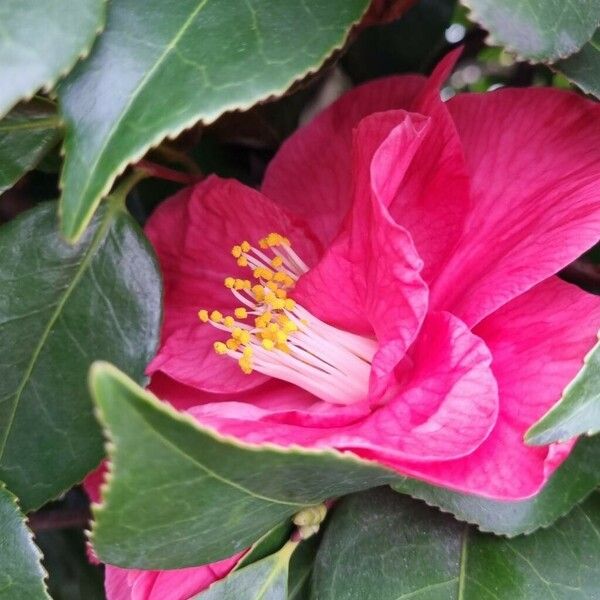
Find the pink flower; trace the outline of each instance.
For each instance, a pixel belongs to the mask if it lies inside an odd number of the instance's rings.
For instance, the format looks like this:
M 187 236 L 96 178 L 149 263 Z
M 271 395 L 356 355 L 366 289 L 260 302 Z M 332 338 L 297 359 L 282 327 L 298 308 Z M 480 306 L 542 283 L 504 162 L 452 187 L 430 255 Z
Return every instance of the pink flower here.
M 418 76 L 391 77 L 353 89 L 285 143 L 269 167 L 261 192 L 213 176 L 159 206 L 145 229 L 158 254 L 164 277 L 166 310 L 161 349 L 150 366 L 151 388 L 162 398 L 220 432 L 254 444 L 270 443 L 347 451 L 434 484 L 495 499 L 517 500 L 535 495 L 572 448 L 572 442 L 527 448 L 522 435 L 558 398 L 594 342 L 600 315 L 600 300 L 554 275 L 600 239 L 600 107 L 574 94 L 553 89 L 506 89 L 484 94 L 464 94 L 441 103 L 438 90 L 457 58 L 455 53 L 444 60 L 429 79 Z
M 228 575 L 246 551 L 242 551 L 233 556 L 211 564 L 188 568 L 160 571 L 156 571 L 122 568 L 108 564 L 105 567 L 105 589 L 107 600 L 186 600 L 205 590 L 212 584 Z M 99 468 L 88 475 L 84 481 L 84 488 L 90 498 L 93 502 L 100 502 L 100 487 L 104 479 L 106 469 L 103 463 Z M 97 559 L 90 548 L 88 553 L 90 562 L 98 563 Z

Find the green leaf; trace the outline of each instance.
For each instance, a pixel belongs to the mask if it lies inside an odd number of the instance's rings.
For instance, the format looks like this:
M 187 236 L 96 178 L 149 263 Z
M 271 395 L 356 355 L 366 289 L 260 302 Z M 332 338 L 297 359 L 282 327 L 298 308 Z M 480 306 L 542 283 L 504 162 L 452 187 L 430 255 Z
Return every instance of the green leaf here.
M 320 541 L 320 535 L 315 535 L 307 540 L 302 541 L 292 556 L 289 572 L 288 583 L 288 600 L 309 600 L 311 593 L 311 579 L 315 557 Z
M 96 359 L 110 359 L 142 382 L 145 367 L 156 347 L 161 314 L 161 292 L 160 279 L 152 250 L 136 224 L 116 203 L 108 203 L 77 246 L 66 244 L 57 233 L 56 203 L 47 203 L 25 213 L 0 228 L 0 326 L 0 477 L 19 498 L 25 511 L 38 507 L 82 479 L 102 458 L 102 440 L 85 384 L 89 365 Z
M 287 600 L 288 582 L 288 574 L 290 559 L 298 543 L 289 541 L 281 550 L 242 569 L 236 570 L 224 579 L 212 585 L 209 589 L 195 596 L 191 600 Z
M 80 236 L 102 196 L 108 192 L 115 178 L 125 167 L 167 136 L 173 136 L 200 120 L 206 123 L 213 121 L 225 111 L 249 107 L 260 100 L 283 92 L 297 79 L 317 69 L 334 50 L 342 46 L 353 23 L 357 22 L 369 4 L 368 0 L 228 0 L 178 0 L 176 5 L 159 0 L 145 1 L 141 16 L 139 0 L 122 0 L 110 3 L 106 29 L 87 60 L 75 69 L 60 88 L 59 95 L 67 127 L 65 164 L 61 180 L 63 195 L 61 199 L 62 231 L 70 241 Z
M 58 79 L 69 71 L 80 57 L 88 53 L 97 34 L 104 24 L 105 0 L 3 0 L 0 6 L 0 21 L 2 28 L 0 39 L 0 115 L 4 114 L 20 100 L 30 98 L 39 88 L 51 89 Z
M 312 598 L 320 600 L 400 600 L 513 600 L 517 599 L 538 600 L 590 600 L 599 598 L 600 564 L 600 495 L 596 494 L 552 527 L 529 536 L 508 539 L 481 533 L 421 504 L 383 488 L 352 495 L 343 499 L 336 505 L 325 530 L 315 563 L 312 581 Z
M 576 2 L 563 0 L 546 0 L 542 2 L 531 0 L 461 0 L 470 10 L 469 18 L 483 26 L 490 34 L 490 44 L 495 45 L 502 45 L 522 58 L 544 62 L 552 62 L 569 56 L 575 53 L 589 40 L 600 23 L 600 3 L 595 0 L 580 0 Z
M 17 504 L 16 499 L 0 482 L 0 600 L 50 600 L 44 581 L 46 574 L 41 565 L 41 554 L 33 541 L 33 537 Z
M 253 544 L 248 553 L 244 555 L 235 568 L 239 569 L 258 561 L 276 552 L 283 547 L 289 539 L 293 529 L 291 521 L 287 520 L 274 527 Z
M 190 417 L 176 411 L 136 385 L 111 365 L 99 362 L 91 368 L 90 383 L 100 419 L 107 428 L 111 466 L 108 489 L 104 493 L 102 505 L 94 510 L 96 520 L 92 533 L 92 540 L 98 556 L 107 563 L 146 569 L 166 569 L 197 565 L 220 560 L 246 548 L 271 528 L 304 508 L 355 490 L 380 485 L 397 478 L 392 472 L 351 456 L 332 451 L 317 451 L 246 445 L 203 428 Z
M 525 436 L 525 442 L 534 445 L 544 445 L 558 441 L 564 441 L 582 434 L 591 435 L 600 432 L 600 343 L 599 341 L 584 359 L 584 365 L 572 382 L 568 385 L 558 403 L 553 407 L 535 424 L 528 430 Z
M 560 71 L 571 81 L 580 87 L 585 93 L 592 94 L 600 99 L 600 29 L 598 29 L 588 43 L 585 44 L 578 53 L 564 60 L 557 62 L 555 66 Z
M 30 103 L 19 105 L 6 116 L 0 123 L 0 193 L 11 187 L 17 181 L 28 171 L 35 167 L 42 158 L 57 142 L 60 136 L 60 121 L 53 108 L 52 104 L 41 99 L 36 99 Z
M 555 520 L 569 512 L 573 507 L 587 497 L 600 484 L 600 437 L 582 439 L 578 442 L 568 459 L 563 463 L 538 495 L 531 499 L 518 502 L 507 502 L 495 501 L 458 493 L 439 487 L 433 486 L 417 480 L 406 478 L 392 486 L 395 490 L 423 500 L 428 504 L 436 506 L 445 512 L 449 512 L 459 519 L 477 525 L 480 530 L 506 535 L 510 537 L 531 532 L 539 528 L 551 525 Z

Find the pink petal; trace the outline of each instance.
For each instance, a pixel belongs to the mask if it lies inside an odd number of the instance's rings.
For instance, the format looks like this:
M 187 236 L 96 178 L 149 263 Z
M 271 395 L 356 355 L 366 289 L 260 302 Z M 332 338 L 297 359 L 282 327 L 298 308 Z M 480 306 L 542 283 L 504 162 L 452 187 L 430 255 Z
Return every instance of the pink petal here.
M 469 325 L 473 325 L 502 305 L 558 271 L 598 241 L 600 235 L 600 106 L 572 93 L 551 89 L 507 89 L 484 94 L 464 94 L 456 96 L 448 103 L 462 141 L 471 178 L 474 207 L 466 232 L 450 263 L 432 291 L 434 306 L 448 310 L 459 316 Z
M 218 562 L 202 566 L 165 571 L 147 571 L 132 569 L 125 569 L 106 564 L 105 581 L 105 587 L 107 600 L 186 600 L 206 589 L 213 583 L 225 577 L 234 567 L 245 552 L 245 551 Z
M 375 112 L 407 107 L 424 85 L 425 78 L 418 76 L 403 76 L 378 80 L 358 87 L 345 94 L 307 125 L 297 130 L 282 146 L 269 165 L 262 186 L 263 193 L 289 210 L 303 217 L 326 246 L 334 239 L 352 202 L 352 151 L 353 129 L 361 119 Z
M 472 455 L 457 461 L 419 465 L 403 463 L 397 467 L 407 473 L 439 485 L 500 500 L 524 499 L 535 495 L 568 454 L 573 443 L 553 444 L 547 447 L 526 446 L 523 441 L 524 432 L 559 399 L 562 391 L 582 365 L 583 357 L 594 344 L 600 316 L 600 299 L 556 278 L 550 278 L 509 303 L 482 322 L 475 330 L 487 343 L 493 355 L 492 367 L 499 386 L 500 410 L 497 424 L 491 435 Z
M 382 393 L 390 376 L 389 366 L 400 360 L 418 332 L 427 308 L 427 287 L 419 275 L 422 264 L 408 232 L 390 218 L 388 207 L 402 181 L 403 176 L 427 130 L 427 118 L 402 111 L 389 111 L 364 118 L 354 133 L 354 205 L 343 230 L 316 267 L 301 278 L 294 292 L 295 299 L 321 319 L 344 329 L 367 334 L 374 331 L 380 343 L 380 351 L 373 364 L 372 393 L 375 400 Z
M 244 403 L 212 403 L 190 409 L 189 413 L 206 426 L 253 444 L 269 442 L 283 446 L 296 445 L 352 451 L 385 464 L 395 464 L 399 459 L 426 460 L 452 459 L 472 452 L 486 439 L 494 425 L 497 414 L 497 388 L 489 366 L 491 358 L 485 344 L 453 316 L 441 313 L 429 317 L 417 347 L 410 357 L 413 367 L 409 364 L 403 379 L 384 405 L 371 410 L 366 403 L 344 407 L 332 406 L 329 412 L 304 414 L 302 418 L 283 413 L 272 415 L 270 410 Z
M 227 276 L 246 278 L 249 270 L 238 267 L 230 253 L 232 246 L 246 239 L 254 243 L 272 231 L 283 232 L 292 242 L 295 249 L 309 265 L 317 260 L 317 251 L 313 238 L 305 225 L 257 192 L 233 180 L 223 180 L 213 176 L 194 187 L 186 189 L 159 206 L 148 222 L 146 232 L 157 252 L 164 280 L 165 296 L 165 313 L 160 351 L 147 370 L 149 374 L 161 371 L 179 382 L 209 391 L 222 392 L 234 392 L 254 387 L 266 379 L 260 374 L 244 375 L 234 361 L 225 360 L 212 352 L 212 341 L 226 337 L 210 326 L 199 322 L 197 315 L 199 308 L 230 311 L 239 304 L 222 283 Z

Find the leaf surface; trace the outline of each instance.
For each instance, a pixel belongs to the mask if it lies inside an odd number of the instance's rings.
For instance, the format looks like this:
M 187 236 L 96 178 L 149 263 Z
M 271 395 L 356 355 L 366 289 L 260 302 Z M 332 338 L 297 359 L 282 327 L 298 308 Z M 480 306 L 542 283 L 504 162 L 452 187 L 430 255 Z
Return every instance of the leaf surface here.
M 50 89 L 62 75 L 66 74 L 80 57 L 88 53 L 98 32 L 103 27 L 105 12 L 105 0 L 3 0 L 0 4 L 0 116 L 5 114 L 20 100 L 29 98 L 42 87 Z
M 15 498 L 0 482 L 0 600 L 50 600 L 44 581 L 46 574 L 41 564 L 41 553 L 34 543 L 32 534 L 25 522 L 25 518 L 20 511 Z
M 531 535 L 508 539 L 478 532 L 473 528 L 405 497 L 395 496 L 389 489 L 382 488 L 347 496 L 336 505 L 325 530 L 314 565 L 311 600 L 409 600 L 520 600 L 597 600 L 600 596 L 600 546 L 599 539 L 600 517 L 600 495 L 596 493 L 549 529 L 541 530 Z
M 36 99 L 29 103 L 16 106 L 0 123 L 0 194 L 14 184 L 28 171 L 35 167 L 47 152 L 57 143 L 60 136 L 60 122 L 51 104 L 40 99 Z
M 111 466 L 108 488 L 104 490 L 103 502 L 94 512 L 96 520 L 92 533 L 92 540 L 99 557 L 106 562 L 120 566 L 150 569 L 178 568 L 213 562 L 227 557 L 248 547 L 273 527 L 304 508 L 320 503 L 325 499 L 390 481 L 397 476 L 390 471 L 338 452 L 279 449 L 273 446 L 250 446 L 222 437 L 202 427 L 190 417 L 175 411 L 135 384 L 112 366 L 98 362 L 92 369 L 90 383 L 101 421 L 107 428 Z
M 359 20 L 368 5 L 368 0 L 305 0 L 301 3 L 294 0 L 178 0 L 175 4 L 157 0 L 147 0 L 141 13 L 138 0 L 121 0 L 110 4 L 106 29 L 88 60 L 77 67 L 61 87 L 59 95 L 67 127 L 65 146 L 66 158 L 61 181 L 63 192 L 61 200 L 62 230 L 67 239 L 74 240 L 81 235 L 99 201 L 109 190 L 115 178 L 125 167 L 167 136 L 173 136 L 200 120 L 208 124 L 227 110 L 248 108 L 259 100 L 282 93 L 297 79 L 318 68 L 333 51 L 342 46 L 352 25 Z
M 569 56 L 575 53 L 589 40 L 600 23 L 600 4 L 595 0 L 545 0 L 541 2 L 534 0 L 461 0 L 470 10 L 469 18 L 477 22 L 490 32 L 491 43 L 504 46 L 522 58 L 543 62 L 552 62 Z
M 226 578 L 213 584 L 209 589 L 195 596 L 192 600 L 287 600 L 288 593 L 288 575 L 290 559 L 297 545 L 297 542 L 289 542 L 277 552 L 239 570 L 235 570 Z
M 590 40 L 583 46 L 579 52 L 564 60 L 557 62 L 555 66 L 571 81 L 581 88 L 586 93 L 591 94 L 600 99 L 600 29 L 598 29 Z
M 100 460 L 103 454 L 101 434 L 92 413 L 92 406 L 85 385 L 89 365 L 96 359 L 111 359 L 140 381 L 144 381 L 144 370 L 157 344 L 161 314 L 161 293 L 160 278 L 151 248 L 133 220 L 119 207 L 109 204 L 98 215 L 84 238 L 75 247 L 65 243 L 57 232 L 56 203 L 45 203 L 23 214 L 0 228 L 0 332 L 0 476 L 20 500 L 25 511 L 36 508 L 82 479 Z

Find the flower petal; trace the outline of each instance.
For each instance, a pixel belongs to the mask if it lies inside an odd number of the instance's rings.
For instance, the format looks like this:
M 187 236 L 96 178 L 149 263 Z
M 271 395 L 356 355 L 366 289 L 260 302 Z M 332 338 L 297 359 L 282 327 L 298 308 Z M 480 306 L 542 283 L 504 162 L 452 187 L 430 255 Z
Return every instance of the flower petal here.
M 524 432 L 560 398 L 561 392 L 581 367 L 584 356 L 594 344 L 600 318 L 600 299 L 554 277 L 512 301 L 482 322 L 475 330 L 486 342 L 493 354 L 492 368 L 499 385 L 500 409 L 497 425 L 489 437 L 472 455 L 457 461 L 425 465 L 403 464 L 398 467 L 409 474 L 439 485 L 500 500 L 515 500 L 528 498 L 536 494 L 570 451 L 572 442 L 541 447 L 526 446 L 523 441 Z
M 472 326 L 499 307 L 561 269 L 598 241 L 600 230 L 600 106 L 572 93 L 551 89 L 506 89 L 484 94 L 461 94 L 450 100 L 448 104 L 461 138 L 470 172 L 474 207 L 466 232 L 443 275 L 431 291 L 435 308 L 451 311 Z
M 339 230 L 343 220 L 352 203 L 352 151 L 353 129 L 363 118 L 375 112 L 407 107 L 422 88 L 426 80 L 420 76 L 401 76 L 382 79 L 362 85 L 348 92 L 326 109 L 307 125 L 299 129 L 285 141 L 269 165 L 262 186 L 263 193 L 283 206 L 288 210 L 303 217 L 325 246 L 332 242 Z
M 233 556 L 217 562 L 202 566 L 164 571 L 146 571 L 134 569 L 125 569 L 106 564 L 105 579 L 105 587 L 107 600 L 186 600 L 206 589 L 213 583 L 225 577 L 234 567 L 245 552 L 244 551 Z
M 149 375 L 161 371 L 179 382 L 209 391 L 226 393 L 252 388 L 266 379 L 257 373 L 245 376 L 234 361 L 217 356 L 212 350 L 212 342 L 227 336 L 198 321 L 197 312 L 201 308 L 231 311 L 238 304 L 232 294 L 222 285 L 227 276 L 246 278 L 249 270 L 238 267 L 230 253 L 232 246 L 244 240 L 256 241 L 272 231 L 284 232 L 307 265 L 316 262 L 317 251 L 314 239 L 303 223 L 257 192 L 233 180 L 223 180 L 213 176 L 194 187 L 186 189 L 159 206 L 148 222 L 146 232 L 157 253 L 164 279 L 165 299 L 165 312 L 160 350 L 148 368 Z
M 398 391 L 390 397 L 385 405 L 372 409 L 365 403 L 341 407 L 335 406 L 326 411 L 291 415 L 287 413 L 272 414 L 268 407 L 259 407 L 244 403 L 216 403 L 195 407 L 188 412 L 205 425 L 248 442 L 257 444 L 269 442 L 284 446 L 295 444 L 311 447 L 348 450 L 381 463 L 395 465 L 399 459 L 419 461 L 453 459 L 474 451 L 486 439 L 494 425 L 498 411 L 497 386 L 490 369 L 491 355 L 482 340 L 473 334 L 457 319 L 448 314 L 438 313 L 429 317 L 411 358 L 414 368 L 410 365 Z

